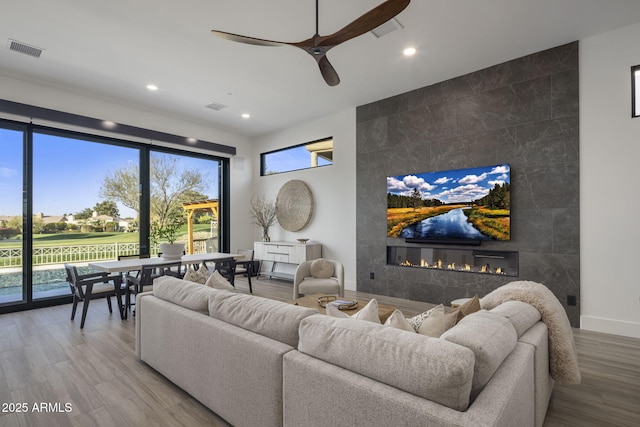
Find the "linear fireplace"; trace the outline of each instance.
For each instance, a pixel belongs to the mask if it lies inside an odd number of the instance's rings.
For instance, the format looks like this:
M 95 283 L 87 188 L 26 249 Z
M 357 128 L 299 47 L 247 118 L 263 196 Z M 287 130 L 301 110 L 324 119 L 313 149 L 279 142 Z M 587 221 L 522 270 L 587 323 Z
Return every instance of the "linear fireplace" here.
M 517 277 L 519 273 L 518 264 L 518 252 L 512 251 L 502 251 L 450 248 L 418 247 L 387 246 L 387 264 L 405 267 L 421 268 L 484 274 L 501 275 Z

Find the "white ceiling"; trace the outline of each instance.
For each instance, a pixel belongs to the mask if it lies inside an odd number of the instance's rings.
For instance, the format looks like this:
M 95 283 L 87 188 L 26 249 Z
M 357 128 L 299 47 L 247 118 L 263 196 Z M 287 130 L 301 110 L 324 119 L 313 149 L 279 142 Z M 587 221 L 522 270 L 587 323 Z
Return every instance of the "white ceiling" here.
M 226 130 L 252 137 L 279 130 L 300 122 L 378 100 L 535 52 L 629 25 L 640 21 L 640 0 L 414 0 L 397 18 L 405 28 L 378 39 L 368 32 L 333 49 L 327 55 L 342 80 L 335 88 L 326 85 L 313 59 L 302 50 L 291 47 L 260 47 L 231 42 L 211 35 L 212 29 L 279 41 L 302 41 L 315 33 L 315 0 L 121 0 L 99 1 L 75 0 L 3 0 L 0 16 L 0 74 L 40 83 Z M 330 34 L 379 4 L 383 0 L 320 0 L 320 35 Z M 9 38 L 45 49 L 39 59 L 8 50 Z M 402 56 L 402 49 L 410 44 L 419 50 L 412 59 Z M 229 106 L 218 112 L 204 107 L 213 101 Z M 151 82 L 160 89 L 152 93 L 144 87 Z M 239 117 L 245 112 L 252 114 L 249 120 Z

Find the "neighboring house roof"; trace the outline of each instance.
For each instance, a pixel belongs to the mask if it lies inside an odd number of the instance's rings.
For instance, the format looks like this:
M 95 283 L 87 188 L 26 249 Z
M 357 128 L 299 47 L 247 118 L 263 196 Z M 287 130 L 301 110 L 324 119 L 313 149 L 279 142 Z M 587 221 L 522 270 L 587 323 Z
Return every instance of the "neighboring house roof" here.
M 67 222 L 67 220 L 66 216 L 43 216 L 35 215 L 33 216 L 38 217 L 43 220 L 42 221 L 44 224 L 53 223 Z

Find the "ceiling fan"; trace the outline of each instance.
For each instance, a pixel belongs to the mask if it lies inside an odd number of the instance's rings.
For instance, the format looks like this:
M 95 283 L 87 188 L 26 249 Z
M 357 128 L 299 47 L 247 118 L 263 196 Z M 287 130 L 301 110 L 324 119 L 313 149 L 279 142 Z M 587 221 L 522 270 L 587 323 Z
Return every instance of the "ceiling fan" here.
M 318 0 L 316 0 L 316 30 L 314 35 L 309 39 L 299 42 L 280 42 L 239 35 L 222 31 L 212 30 L 214 35 L 233 41 L 260 46 L 282 46 L 287 45 L 297 47 L 309 53 L 318 63 L 322 75 L 328 86 L 337 86 L 340 82 L 339 76 L 327 58 L 326 53 L 332 48 L 353 38 L 357 37 L 378 27 L 393 18 L 409 5 L 410 0 L 388 0 L 358 18 L 333 34 L 320 37 L 318 29 Z

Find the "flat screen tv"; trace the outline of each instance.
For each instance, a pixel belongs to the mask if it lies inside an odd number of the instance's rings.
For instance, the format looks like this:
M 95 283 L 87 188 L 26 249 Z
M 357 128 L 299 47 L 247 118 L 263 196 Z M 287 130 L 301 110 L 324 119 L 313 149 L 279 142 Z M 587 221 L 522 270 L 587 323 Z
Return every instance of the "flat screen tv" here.
M 409 242 L 424 242 L 460 244 L 479 244 L 484 240 L 493 240 L 506 241 L 510 240 L 510 164 L 402 175 L 387 177 L 387 237 L 404 238 Z

